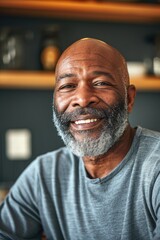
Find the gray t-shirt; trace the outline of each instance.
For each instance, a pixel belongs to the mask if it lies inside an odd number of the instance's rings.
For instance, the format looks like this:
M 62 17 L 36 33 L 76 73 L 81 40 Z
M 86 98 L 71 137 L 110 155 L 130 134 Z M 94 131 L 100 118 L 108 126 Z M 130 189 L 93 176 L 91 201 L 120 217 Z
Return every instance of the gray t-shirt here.
M 0 209 L 0 231 L 1 235 L 0 239 L 40 239 L 41 232 L 44 231 L 47 239 L 52 240 L 152 240 L 156 240 L 160 239 L 160 133 L 155 132 L 138 127 L 131 148 L 121 163 L 108 175 L 101 179 L 90 179 L 86 173 L 82 159 L 75 156 L 66 148 L 62 148 L 56 151 L 38 157 L 22 174 L 13 187 Z

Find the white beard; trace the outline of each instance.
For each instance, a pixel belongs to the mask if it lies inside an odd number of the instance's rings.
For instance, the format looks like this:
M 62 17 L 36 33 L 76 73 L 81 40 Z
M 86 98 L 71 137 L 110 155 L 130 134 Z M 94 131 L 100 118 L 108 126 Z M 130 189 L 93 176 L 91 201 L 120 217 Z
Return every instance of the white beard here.
M 127 126 L 128 122 L 127 104 L 125 102 L 123 105 L 123 109 L 121 109 L 117 110 L 116 115 L 114 114 L 107 120 L 105 125 L 102 126 L 99 137 L 95 138 L 90 138 L 88 132 L 89 134 L 90 130 L 87 131 L 82 133 L 83 135 L 83 140 L 76 140 L 69 130 L 64 130 L 60 121 L 57 116 L 58 113 L 57 113 L 55 109 L 53 109 L 53 120 L 59 134 L 67 147 L 76 155 L 80 157 L 89 156 L 98 156 L 103 154 L 107 152 L 119 139 L 123 134 Z M 111 127 L 109 129 L 108 124 L 109 123 Z

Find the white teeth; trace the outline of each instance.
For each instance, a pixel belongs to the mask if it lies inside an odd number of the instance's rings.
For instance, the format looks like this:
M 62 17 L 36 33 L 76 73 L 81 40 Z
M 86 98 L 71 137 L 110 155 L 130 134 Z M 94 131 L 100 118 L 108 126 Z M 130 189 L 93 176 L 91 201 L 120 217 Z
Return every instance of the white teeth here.
M 85 120 L 79 120 L 75 121 L 75 124 L 78 124 L 76 125 L 80 124 L 84 124 L 94 122 L 95 122 L 99 119 L 87 119 Z

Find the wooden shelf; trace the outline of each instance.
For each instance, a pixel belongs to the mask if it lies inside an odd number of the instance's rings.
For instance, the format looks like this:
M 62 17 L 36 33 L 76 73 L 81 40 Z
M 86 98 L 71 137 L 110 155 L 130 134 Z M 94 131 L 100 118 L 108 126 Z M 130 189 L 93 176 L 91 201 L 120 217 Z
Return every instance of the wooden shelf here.
M 54 72 L 33 71 L 0 71 L 0 88 L 7 89 L 53 89 L 55 84 L 55 81 Z M 138 76 L 140 77 L 131 77 L 131 83 L 135 85 L 138 91 L 160 91 L 160 78 L 156 77 L 149 77 L 141 76 L 143 77 Z
M 160 22 L 160 5 L 156 4 L 134 3 L 119 3 L 88 1 L 71 1 L 39 0 L 0 0 L 0 13 L 2 14 L 11 15 L 40 16 L 68 19 L 94 20 L 111 21 L 117 21 L 138 22 Z
M 137 77 L 131 77 L 130 83 L 135 85 L 138 91 L 160 91 L 160 79 L 159 77 L 149 76 L 141 76 Z
M 0 71 L 0 88 L 8 88 L 12 89 L 16 88 L 21 89 L 53 89 L 55 83 L 54 72 L 35 71 Z

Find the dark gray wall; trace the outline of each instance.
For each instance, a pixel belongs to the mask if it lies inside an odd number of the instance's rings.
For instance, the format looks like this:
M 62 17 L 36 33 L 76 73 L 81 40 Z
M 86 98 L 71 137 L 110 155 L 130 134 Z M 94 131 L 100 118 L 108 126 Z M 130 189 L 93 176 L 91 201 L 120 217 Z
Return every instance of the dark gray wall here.
M 14 181 L 25 167 L 38 155 L 57 148 L 63 145 L 57 134 L 52 122 L 52 91 L 40 90 L 14 90 L 0 89 L 0 182 L 7 182 Z M 39 29 L 44 25 L 52 23 L 58 23 L 60 27 L 60 35 L 59 42 L 62 50 L 76 40 L 83 37 L 91 37 L 98 38 L 107 42 L 120 50 L 128 61 L 143 61 L 144 58 L 148 57 L 152 57 L 154 50 L 153 46 L 145 40 L 150 36 L 158 33 L 160 24 L 130 24 L 124 23 L 102 22 L 82 21 L 60 20 L 52 19 L 12 17 L 4 16 L 0 18 L 0 27 L 6 26 L 19 27 L 23 27 L 23 29 L 32 29 L 35 33 L 34 40 L 31 44 L 30 48 L 35 48 L 28 56 L 28 69 L 40 69 L 39 61 L 37 61 L 41 47 Z M 141 125 L 145 127 L 160 131 L 160 113 L 159 109 L 160 103 L 160 92 L 138 92 L 133 113 L 131 114 L 130 119 L 133 126 L 137 125 Z M 20 129 L 22 128 L 26 128 L 31 130 L 32 136 L 32 158 L 26 161 L 11 161 L 7 159 L 5 152 L 5 134 L 8 129 Z
M 24 167 L 25 167 L 38 155 L 57 148 L 62 145 L 60 138 L 57 138 L 57 134 L 52 122 L 52 99 L 53 91 L 39 91 L 17 90 L 0 90 L 0 107 L 1 111 L 0 116 L 0 141 L 1 151 L 0 162 L 1 166 L 0 171 L 0 181 L 11 181 L 15 179 L 19 174 Z M 8 129 L 23 129 L 26 128 L 30 130 L 32 135 L 32 155 L 31 159 L 27 160 L 17 161 L 8 160 L 6 155 L 5 140 L 5 134 Z

